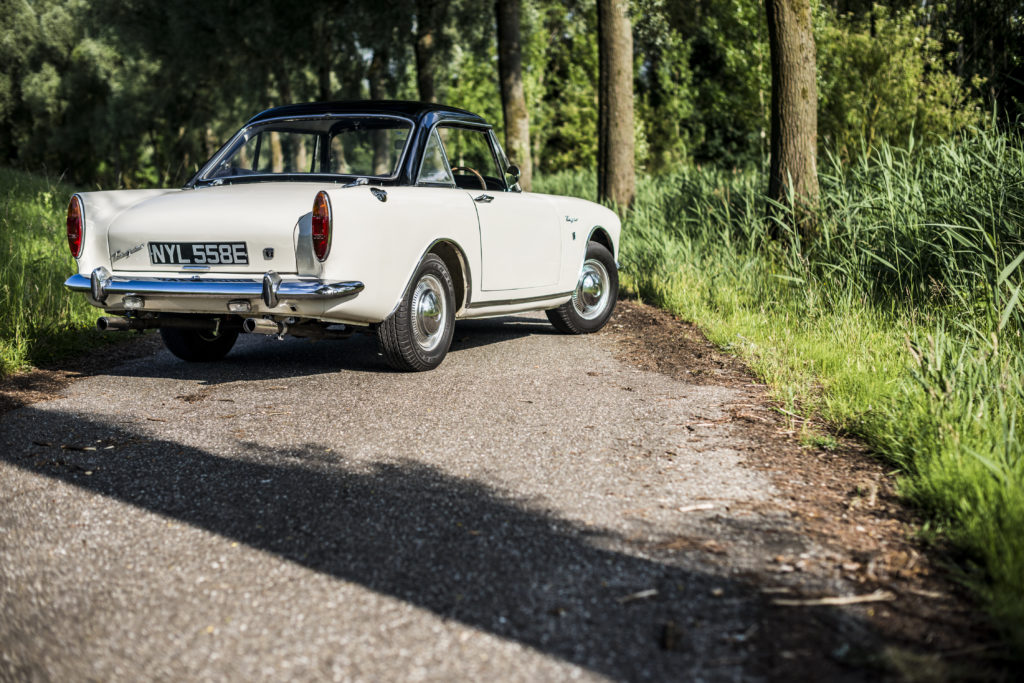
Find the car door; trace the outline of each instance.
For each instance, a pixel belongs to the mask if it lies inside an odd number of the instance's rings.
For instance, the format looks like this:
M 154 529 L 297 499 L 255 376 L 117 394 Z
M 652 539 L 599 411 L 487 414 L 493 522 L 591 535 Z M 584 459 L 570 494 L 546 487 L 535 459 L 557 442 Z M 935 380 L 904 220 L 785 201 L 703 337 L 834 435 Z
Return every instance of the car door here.
M 481 248 L 481 290 L 488 291 L 534 289 L 556 285 L 560 274 L 561 254 L 561 240 L 555 207 L 546 196 L 507 190 L 503 170 L 498 162 L 499 156 L 491 143 L 491 137 L 486 129 L 442 124 L 438 129 L 456 184 L 471 197 L 477 210 Z

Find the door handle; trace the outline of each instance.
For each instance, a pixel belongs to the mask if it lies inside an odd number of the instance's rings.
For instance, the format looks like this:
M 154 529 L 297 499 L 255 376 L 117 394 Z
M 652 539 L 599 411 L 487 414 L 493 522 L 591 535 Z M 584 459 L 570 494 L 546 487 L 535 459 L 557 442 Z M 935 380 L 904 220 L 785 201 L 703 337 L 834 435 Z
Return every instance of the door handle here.
M 486 194 L 482 194 L 474 198 L 474 201 L 480 203 L 491 203 L 494 198 L 492 195 Z

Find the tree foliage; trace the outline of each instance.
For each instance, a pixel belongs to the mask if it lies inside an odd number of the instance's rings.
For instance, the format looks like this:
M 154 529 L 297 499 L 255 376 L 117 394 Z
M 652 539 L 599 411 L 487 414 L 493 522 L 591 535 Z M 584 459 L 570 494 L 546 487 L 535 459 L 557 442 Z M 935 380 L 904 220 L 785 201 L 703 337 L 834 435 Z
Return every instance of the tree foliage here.
M 182 182 L 250 115 L 281 102 L 378 97 L 418 99 L 416 40 L 435 2 L 403 0 L 372 4 L 366 0 L 311 0 L 293 5 L 267 0 L 206 2 L 197 0 L 0 0 L 0 156 L 6 164 L 64 174 L 79 183 L 134 187 Z M 928 140 L 973 123 L 992 101 L 1013 115 L 1024 89 L 1024 19 L 1015 0 L 953 0 L 948 5 L 894 0 L 875 6 L 868 0 L 826 0 L 814 10 L 819 65 L 820 141 L 846 155 L 858 153 L 856 140 Z M 767 157 L 770 86 L 767 33 L 761 0 L 633 0 L 636 160 L 640 173 L 660 173 L 690 162 L 736 167 L 761 165 Z M 596 0 L 521 0 L 522 71 L 536 172 L 595 168 L 597 155 L 597 52 Z M 439 101 L 476 111 L 502 128 L 494 11 L 482 0 L 452 0 L 427 20 L 437 23 L 432 61 L 435 96 Z
M 838 14 L 825 6 L 818 15 L 820 112 L 822 145 L 834 151 L 843 159 L 854 157 L 882 141 L 905 146 L 914 138 L 934 141 L 947 138 L 954 131 L 979 122 L 981 113 L 979 104 L 959 77 L 950 69 L 952 56 L 944 52 L 942 43 L 934 37 L 926 13 L 920 10 L 893 12 L 877 4 L 864 15 Z M 975 76 L 970 85 L 978 86 L 982 79 Z

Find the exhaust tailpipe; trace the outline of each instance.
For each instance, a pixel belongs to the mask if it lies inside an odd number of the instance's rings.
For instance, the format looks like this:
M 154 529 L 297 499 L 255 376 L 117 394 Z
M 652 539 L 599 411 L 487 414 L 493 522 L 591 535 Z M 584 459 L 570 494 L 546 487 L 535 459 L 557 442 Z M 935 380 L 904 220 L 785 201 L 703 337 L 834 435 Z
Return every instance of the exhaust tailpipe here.
M 219 330 L 238 329 L 237 322 L 225 321 L 215 318 L 164 316 L 153 318 L 122 317 L 116 316 L 105 316 L 97 319 L 96 326 L 99 331 L 124 331 L 154 329 L 163 327 L 195 330 L 211 332 Z
M 246 318 L 242 324 L 242 330 L 246 333 L 250 333 L 279 336 L 286 334 L 288 330 L 288 325 L 265 318 Z
M 96 324 L 98 331 L 118 331 L 141 330 L 154 328 L 160 326 L 158 319 L 146 319 L 132 318 L 109 316 L 97 318 Z

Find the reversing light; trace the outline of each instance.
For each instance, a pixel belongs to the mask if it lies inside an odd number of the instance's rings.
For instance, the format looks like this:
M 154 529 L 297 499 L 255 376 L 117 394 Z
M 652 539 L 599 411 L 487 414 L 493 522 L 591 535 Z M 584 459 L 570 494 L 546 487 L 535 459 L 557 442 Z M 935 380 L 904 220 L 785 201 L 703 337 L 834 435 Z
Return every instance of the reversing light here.
M 66 225 L 66 231 L 69 248 L 74 258 L 78 259 L 81 255 L 83 247 L 84 225 L 84 213 L 82 203 L 80 196 L 76 194 L 71 199 L 68 206 Z
M 321 262 L 325 260 L 330 250 L 332 226 L 332 216 L 329 198 L 325 191 L 320 191 L 315 198 L 312 213 L 312 238 L 314 255 Z

